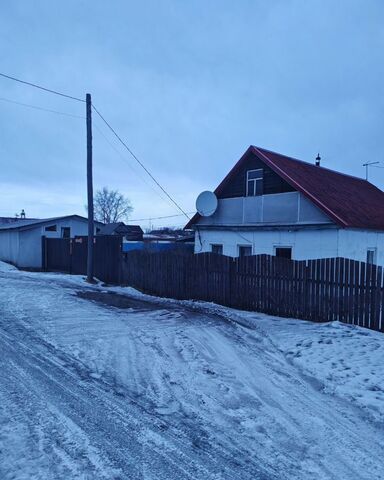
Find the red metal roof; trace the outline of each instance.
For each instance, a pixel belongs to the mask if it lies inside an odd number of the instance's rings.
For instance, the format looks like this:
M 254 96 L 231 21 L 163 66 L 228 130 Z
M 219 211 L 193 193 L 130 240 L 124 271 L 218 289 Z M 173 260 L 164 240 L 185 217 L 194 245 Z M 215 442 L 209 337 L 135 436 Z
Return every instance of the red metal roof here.
M 252 154 L 256 156 L 290 184 L 295 189 L 300 192 L 317 206 L 338 225 L 345 228 L 357 228 L 379 230 L 384 230 L 384 192 L 365 180 L 311 164 L 281 154 L 251 145 L 245 153 L 215 191 L 218 196 L 227 183 L 231 181 L 232 175 L 240 168 L 242 163 Z M 187 225 L 188 228 L 198 220 L 199 216 L 197 213 Z

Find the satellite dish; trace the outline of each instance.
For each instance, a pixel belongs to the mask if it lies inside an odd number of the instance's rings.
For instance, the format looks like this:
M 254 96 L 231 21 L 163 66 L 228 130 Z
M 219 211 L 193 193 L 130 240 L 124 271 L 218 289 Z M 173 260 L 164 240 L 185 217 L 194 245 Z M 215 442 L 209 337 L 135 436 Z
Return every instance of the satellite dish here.
M 196 208 L 198 213 L 202 216 L 207 217 L 212 215 L 216 210 L 218 205 L 218 201 L 216 196 L 214 192 L 208 191 L 204 191 L 197 196 L 196 204 Z

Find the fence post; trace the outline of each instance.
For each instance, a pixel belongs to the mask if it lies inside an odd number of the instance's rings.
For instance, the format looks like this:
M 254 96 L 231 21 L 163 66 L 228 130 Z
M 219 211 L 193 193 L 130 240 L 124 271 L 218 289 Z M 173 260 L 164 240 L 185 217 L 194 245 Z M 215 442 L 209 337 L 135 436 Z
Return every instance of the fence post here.
M 74 243 L 74 239 L 70 238 L 69 241 L 69 273 L 72 274 L 73 268 L 72 269 L 73 257 L 73 252 L 74 244 L 76 247 L 76 243 Z
M 235 307 L 236 305 L 236 298 L 234 284 L 235 286 L 236 267 L 237 263 L 237 259 L 231 256 L 231 260 L 229 266 L 229 294 L 230 304 L 229 306 Z
M 41 238 L 42 240 L 41 246 L 42 250 L 42 270 L 46 271 L 47 267 L 47 256 L 46 237 L 44 234 Z
M 118 279 L 117 280 L 117 284 L 121 285 L 122 281 L 122 272 L 123 264 L 122 266 L 123 252 L 123 238 L 121 235 L 119 245 L 119 252 L 117 256 L 117 263 L 118 261 L 117 268 L 117 275 Z
M 304 283 L 304 290 L 303 294 L 304 300 L 304 307 L 302 312 L 301 313 L 301 318 L 305 318 L 312 319 L 312 314 L 310 306 L 311 304 L 310 300 L 311 292 L 309 274 L 309 261 L 305 260 L 303 272 L 304 272 L 303 285 Z

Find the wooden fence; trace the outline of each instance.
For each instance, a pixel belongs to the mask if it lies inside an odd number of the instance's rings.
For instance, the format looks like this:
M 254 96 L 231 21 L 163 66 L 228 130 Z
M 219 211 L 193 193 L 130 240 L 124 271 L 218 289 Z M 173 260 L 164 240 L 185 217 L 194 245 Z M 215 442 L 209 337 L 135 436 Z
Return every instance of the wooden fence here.
M 58 238 L 49 238 L 43 237 L 42 246 L 42 255 L 43 263 L 42 268 L 45 270 L 66 272 L 73 274 L 86 274 L 87 270 L 87 236 L 79 236 L 72 239 Z M 97 235 L 94 239 L 94 255 L 93 259 L 94 267 L 94 275 L 99 279 L 105 282 L 118 284 L 120 281 L 122 240 L 120 236 L 111 236 Z
M 304 261 L 294 261 L 267 255 L 259 255 L 234 259 L 230 257 L 209 253 L 194 255 L 171 252 L 153 253 L 135 251 L 123 255 L 121 274 L 121 281 L 142 291 L 155 295 L 180 299 L 192 299 L 210 301 L 231 307 L 262 312 L 278 316 L 298 318 L 321 322 L 338 320 L 343 322 L 377 330 L 384 331 L 384 322 L 382 318 L 382 308 L 384 301 L 383 268 L 343 258 L 334 258 Z

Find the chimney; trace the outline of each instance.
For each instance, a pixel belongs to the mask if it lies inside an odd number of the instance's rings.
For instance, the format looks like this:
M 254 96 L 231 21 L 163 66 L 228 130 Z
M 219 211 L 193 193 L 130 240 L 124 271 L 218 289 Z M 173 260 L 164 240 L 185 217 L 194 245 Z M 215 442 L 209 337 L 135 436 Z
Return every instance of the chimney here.
M 318 152 L 318 154 L 315 160 L 316 160 L 315 163 L 316 166 L 319 167 L 320 167 L 320 164 L 321 158 L 319 154 Z

